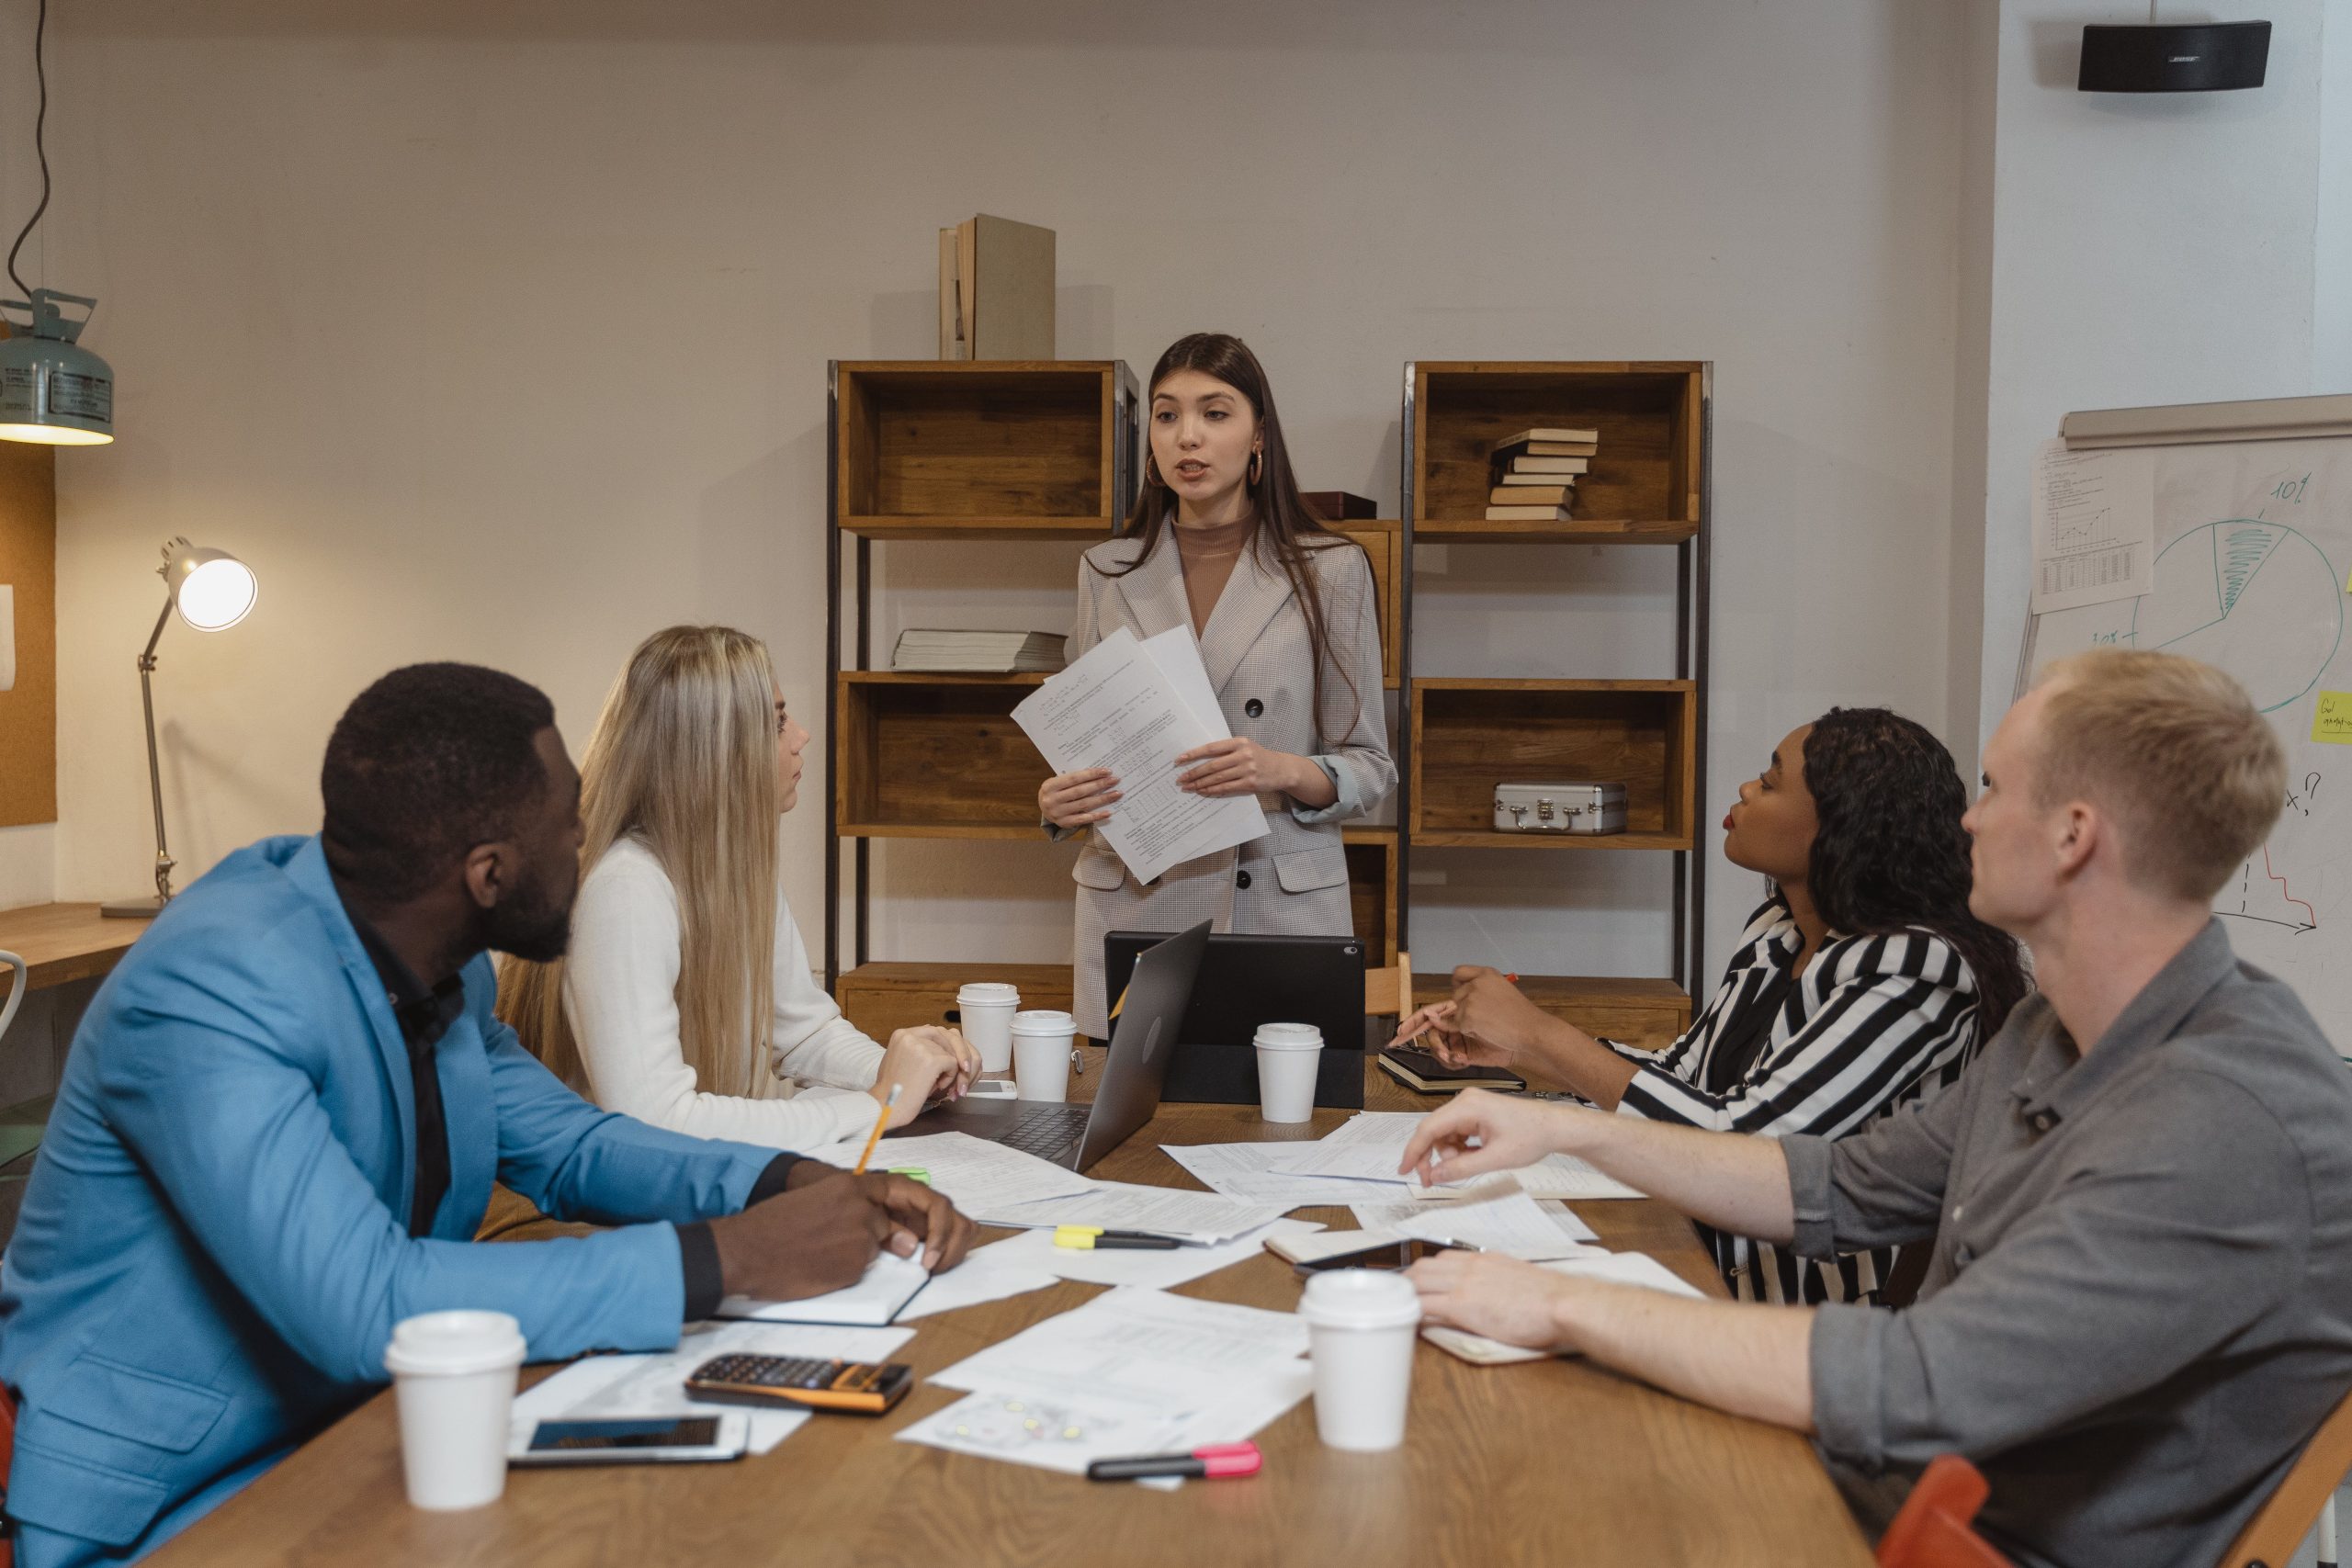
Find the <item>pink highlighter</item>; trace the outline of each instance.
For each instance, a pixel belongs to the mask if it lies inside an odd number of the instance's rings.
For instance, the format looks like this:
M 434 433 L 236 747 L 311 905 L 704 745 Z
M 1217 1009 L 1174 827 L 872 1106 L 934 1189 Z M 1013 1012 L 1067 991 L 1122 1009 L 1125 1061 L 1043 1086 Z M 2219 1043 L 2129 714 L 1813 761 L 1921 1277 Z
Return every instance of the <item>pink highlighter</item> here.
M 1253 1441 L 1207 1446 L 1187 1453 L 1107 1459 L 1091 1461 L 1085 1472 L 1090 1481 L 1136 1480 L 1164 1477 L 1215 1478 L 1243 1477 L 1258 1473 L 1262 1466 L 1262 1455 Z

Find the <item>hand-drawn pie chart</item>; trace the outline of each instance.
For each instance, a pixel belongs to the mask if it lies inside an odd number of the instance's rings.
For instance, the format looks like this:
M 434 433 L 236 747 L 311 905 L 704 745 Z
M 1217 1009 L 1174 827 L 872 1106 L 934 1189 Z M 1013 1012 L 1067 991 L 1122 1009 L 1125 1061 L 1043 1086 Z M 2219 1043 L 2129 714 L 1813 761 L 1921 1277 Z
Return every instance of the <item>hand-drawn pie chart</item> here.
M 2275 711 L 2298 700 L 2314 686 L 2335 655 L 2343 637 L 2344 577 L 2312 540 L 2292 527 L 2258 519 L 2225 519 L 2185 533 L 2161 551 L 2154 563 L 2154 592 L 2137 601 L 2131 635 L 2135 647 L 2183 654 L 2229 671 L 2245 684 L 2262 712 Z

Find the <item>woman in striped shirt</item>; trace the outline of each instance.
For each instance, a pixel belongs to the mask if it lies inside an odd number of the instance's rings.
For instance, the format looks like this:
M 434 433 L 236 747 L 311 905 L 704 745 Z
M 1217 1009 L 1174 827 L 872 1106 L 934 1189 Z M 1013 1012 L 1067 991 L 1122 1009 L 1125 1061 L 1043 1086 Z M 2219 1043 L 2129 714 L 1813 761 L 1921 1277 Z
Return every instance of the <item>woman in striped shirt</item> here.
M 1406 1019 L 1398 1042 L 1427 1031 L 1443 1062 L 1506 1066 L 1561 1083 L 1601 1108 L 1659 1121 L 1744 1133 L 1845 1135 L 1954 1078 L 2023 995 L 2027 985 L 2015 942 L 1969 915 L 1970 840 L 1960 826 L 1967 797 L 1949 751 L 1925 728 L 1885 709 L 1838 709 L 1788 735 L 1724 818 L 1724 857 L 1770 879 L 1770 887 L 1708 1006 L 1681 1038 L 1657 1053 L 1597 1039 L 1538 1008 L 1494 969 L 1458 968 L 1454 997 Z M 1894 1269 L 1891 1248 L 1812 1263 L 1756 1240 L 1705 1233 L 1735 1296 L 1783 1303 L 1876 1299 Z

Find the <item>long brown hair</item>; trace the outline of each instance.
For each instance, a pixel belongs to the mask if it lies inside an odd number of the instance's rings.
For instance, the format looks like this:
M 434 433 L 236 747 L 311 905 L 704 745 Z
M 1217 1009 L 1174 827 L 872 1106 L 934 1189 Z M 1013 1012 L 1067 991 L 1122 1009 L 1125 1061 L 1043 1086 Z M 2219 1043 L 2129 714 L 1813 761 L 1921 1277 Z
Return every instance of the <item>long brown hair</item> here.
M 655 858 L 676 891 L 681 933 L 677 1001 L 682 1052 L 704 1093 L 759 1097 L 774 1081 L 768 1059 L 776 924 L 779 820 L 775 682 L 768 650 L 760 640 L 729 627 L 680 626 L 656 633 L 636 649 L 606 699 L 582 761 L 582 874 L 623 837 L 637 838 Z M 509 957 L 503 961 L 498 1013 L 554 1072 L 577 1085 L 586 1077 L 562 998 L 565 960 L 536 964 Z
M 1327 615 L 1308 552 L 1355 543 L 1331 529 L 1307 508 L 1297 487 L 1266 372 L 1244 342 L 1227 333 L 1192 333 L 1170 344 L 1154 366 L 1146 392 L 1146 419 L 1148 425 L 1150 398 L 1171 375 L 1193 370 L 1233 388 L 1249 401 L 1259 423 L 1263 456 L 1255 479 L 1245 481 L 1257 521 L 1250 548 L 1267 553 L 1280 565 L 1302 608 L 1313 659 L 1313 698 L 1318 747 L 1331 739 L 1324 728 L 1325 666 L 1336 668 L 1361 710 L 1363 696 L 1345 665 L 1330 660 Z M 1119 570 L 1093 568 L 1104 576 L 1123 576 L 1141 566 L 1159 546 L 1173 517 L 1177 498 L 1152 464 L 1147 430 L 1144 468 L 1136 501 L 1116 537 L 1140 539 L 1143 547 L 1134 560 Z

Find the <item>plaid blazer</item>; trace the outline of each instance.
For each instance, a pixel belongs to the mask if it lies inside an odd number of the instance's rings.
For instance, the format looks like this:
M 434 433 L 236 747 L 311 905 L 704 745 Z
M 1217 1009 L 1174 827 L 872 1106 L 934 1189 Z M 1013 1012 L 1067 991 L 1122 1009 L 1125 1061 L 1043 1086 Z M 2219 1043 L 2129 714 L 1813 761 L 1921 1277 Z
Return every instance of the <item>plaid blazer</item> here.
M 1348 934 L 1352 923 L 1340 824 L 1374 810 L 1394 788 L 1397 773 L 1387 748 L 1378 608 L 1370 565 L 1360 546 L 1337 538 L 1309 553 L 1328 633 L 1321 724 L 1316 724 L 1312 658 L 1306 619 L 1280 563 L 1260 540 L 1242 555 L 1198 639 L 1204 662 L 1231 732 L 1277 750 L 1313 757 L 1331 774 L 1339 795 L 1331 806 L 1315 810 L 1283 795 L 1261 796 L 1270 831 L 1261 839 L 1173 866 L 1148 887 L 1136 882 L 1122 861 L 1091 836 L 1076 863 L 1075 1015 L 1083 1032 L 1107 1036 L 1103 938 L 1112 930 L 1177 931 L 1208 919 L 1216 931 L 1261 934 Z M 1073 661 L 1122 626 L 1141 639 L 1191 622 L 1178 551 L 1163 533 L 1159 547 L 1127 572 L 1141 548 L 1135 538 L 1114 539 L 1088 550 L 1080 570 L 1078 614 L 1067 651 Z

